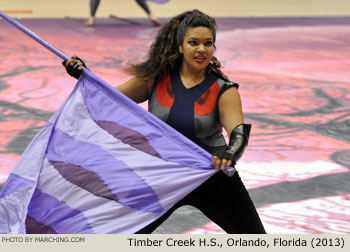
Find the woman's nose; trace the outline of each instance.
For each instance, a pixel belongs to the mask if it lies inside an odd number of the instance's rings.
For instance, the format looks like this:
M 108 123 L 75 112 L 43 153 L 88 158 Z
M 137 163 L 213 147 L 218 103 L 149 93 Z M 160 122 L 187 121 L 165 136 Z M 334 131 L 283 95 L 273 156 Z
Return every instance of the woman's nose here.
M 197 50 L 202 52 L 205 51 L 205 46 L 203 44 L 199 44 L 198 49 Z

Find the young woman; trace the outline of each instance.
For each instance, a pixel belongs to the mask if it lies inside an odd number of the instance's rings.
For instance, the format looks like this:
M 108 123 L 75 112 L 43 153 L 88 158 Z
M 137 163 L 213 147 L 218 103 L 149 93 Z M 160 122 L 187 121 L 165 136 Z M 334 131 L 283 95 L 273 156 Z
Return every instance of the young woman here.
M 149 100 L 149 111 L 212 154 L 213 166 L 224 172 L 218 172 L 176 204 L 165 214 L 137 233 L 150 233 L 154 230 L 174 211 L 179 207 L 185 205 L 191 205 L 197 208 L 228 233 L 266 233 L 251 199 L 237 172 L 232 173 L 230 169 L 242 155 L 249 138 L 250 125 L 244 124 L 241 106 L 241 100 L 238 91 L 238 84 L 230 82 L 220 70 L 220 63 L 214 56 L 216 36 L 216 23 L 214 19 L 196 9 L 181 14 L 171 19 L 159 32 L 150 49 L 147 60 L 139 64 L 133 65 L 127 71 L 134 76 L 130 80 L 116 88 L 131 99 L 138 103 Z M 63 62 L 69 74 L 79 78 L 84 63 L 74 55 L 70 60 Z M 223 126 L 230 137 L 229 145 L 226 145 L 222 132 Z

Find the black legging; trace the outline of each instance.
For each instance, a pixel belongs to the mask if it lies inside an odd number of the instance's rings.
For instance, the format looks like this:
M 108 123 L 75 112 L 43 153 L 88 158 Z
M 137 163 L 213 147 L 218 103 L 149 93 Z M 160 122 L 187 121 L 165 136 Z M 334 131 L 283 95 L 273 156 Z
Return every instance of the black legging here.
M 100 0 L 90 0 L 90 14 L 91 16 L 95 16 L 96 12 L 100 2 Z M 149 15 L 151 13 L 147 3 L 146 0 L 136 0 L 136 1 L 143 10 Z
M 149 15 L 151 13 L 147 3 L 146 0 L 136 0 L 136 1 L 143 10 Z
M 254 205 L 237 171 L 232 177 L 228 177 L 220 171 L 219 171 L 205 182 L 173 206 L 173 207 L 157 220 L 137 232 L 141 234 L 146 234 L 151 233 L 160 225 L 178 208 L 185 205 L 190 205 L 195 207 L 202 211 L 205 215 L 219 226 L 226 232 L 230 234 L 266 234 L 265 230 Z

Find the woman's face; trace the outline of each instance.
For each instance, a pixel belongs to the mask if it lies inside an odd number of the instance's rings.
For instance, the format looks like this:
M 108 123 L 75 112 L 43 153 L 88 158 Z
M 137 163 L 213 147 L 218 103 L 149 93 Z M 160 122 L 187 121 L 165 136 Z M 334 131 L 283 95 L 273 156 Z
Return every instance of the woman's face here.
M 182 45 L 179 45 L 179 50 L 183 55 L 182 68 L 187 70 L 191 72 L 198 73 L 202 71 L 204 72 L 206 68 L 210 62 L 214 51 L 214 47 L 213 36 L 212 32 L 209 28 L 205 27 L 195 27 L 193 28 L 188 28 L 183 41 Z

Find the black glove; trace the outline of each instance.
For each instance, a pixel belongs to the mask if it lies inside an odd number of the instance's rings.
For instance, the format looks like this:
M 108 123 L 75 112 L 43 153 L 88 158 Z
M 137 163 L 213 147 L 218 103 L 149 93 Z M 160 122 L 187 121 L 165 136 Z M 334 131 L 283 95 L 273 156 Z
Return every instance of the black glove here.
M 67 66 L 66 65 L 67 60 L 63 61 L 62 63 L 65 67 L 68 74 L 73 77 L 77 79 L 81 76 L 82 72 L 83 71 L 78 69 L 79 65 L 77 61 L 81 61 L 84 68 L 85 66 L 86 68 L 85 62 L 83 60 L 76 56 L 76 60 L 71 63 Z
M 248 142 L 251 128 L 251 124 L 240 124 L 232 130 L 230 137 L 229 145 L 225 151 L 222 151 L 215 154 L 218 158 L 222 159 L 231 160 L 232 162 L 232 167 L 226 167 L 223 171 L 226 175 L 230 177 L 234 174 L 235 170 L 234 166 L 239 159 L 242 155 L 246 146 L 248 145 Z

